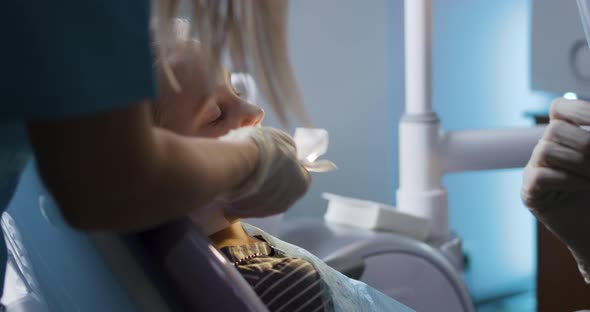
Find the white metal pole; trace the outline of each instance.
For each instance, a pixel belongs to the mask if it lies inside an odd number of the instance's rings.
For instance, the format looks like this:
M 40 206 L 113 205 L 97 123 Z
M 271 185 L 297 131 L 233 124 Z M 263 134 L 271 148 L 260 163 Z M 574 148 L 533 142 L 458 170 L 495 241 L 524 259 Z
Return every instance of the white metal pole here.
M 406 0 L 404 4 L 405 16 L 405 56 L 406 102 L 406 115 L 423 114 L 432 112 L 432 4 L 432 0 Z
M 444 134 L 441 138 L 440 145 L 440 152 L 439 156 L 444 163 L 444 172 L 451 172 L 485 170 L 515 168 L 520 168 L 525 166 L 531 155 L 534 147 L 541 138 L 545 129 L 544 125 L 535 127 L 514 129 L 478 130 L 457 131 Z
M 403 118 L 399 127 L 399 156 L 399 188 L 397 192 L 397 207 L 399 211 L 426 218 L 430 220 L 430 240 L 443 240 L 449 237 L 447 194 L 442 184 L 443 162 L 439 148 L 439 124 L 437 119 L 430 120 L 414 118 L 410 115 Z
M 439 150 L 439 121 L 432 108 L 432 0 L 405 0 L 405 9 L 406 99 L 406 111 L 399 126 L 399 168 L 400 176 L 397 194 L 397 208 L 401 211 L 427 218 L 431 221 L 430 239 L 435 240 L 446 239 L 449 235 L 447 199 L 446 191 L 443 187 L 441 181 L 443 165 L 441 161 Z

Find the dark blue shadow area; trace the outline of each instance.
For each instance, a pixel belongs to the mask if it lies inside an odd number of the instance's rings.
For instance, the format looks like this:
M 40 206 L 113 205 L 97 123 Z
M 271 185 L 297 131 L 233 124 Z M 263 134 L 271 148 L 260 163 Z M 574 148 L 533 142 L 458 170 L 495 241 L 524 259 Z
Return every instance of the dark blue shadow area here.
M 43 187 L 33 164 L 30 162 L 23 174 L 16 193 L 7 211 L 14 220 L 21 237 L 25 256 L 33 271 L 38 289 L 52 311 L 135 311 L 134 306 L 127 294 L 115 278 L 88 237 L 66 225 L 51 198 Z

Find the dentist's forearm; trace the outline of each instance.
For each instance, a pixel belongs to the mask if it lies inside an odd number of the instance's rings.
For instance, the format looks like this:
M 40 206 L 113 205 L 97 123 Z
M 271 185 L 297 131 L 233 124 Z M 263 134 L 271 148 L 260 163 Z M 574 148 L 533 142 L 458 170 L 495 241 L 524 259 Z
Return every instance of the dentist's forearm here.
M 124 190 L 136 196 L 127 196 L 113 200 L 110 205 L 113 209 L 110 216 L 105 214 L 102 221 L 98 220 L 96 225 L 98 229 L 110 229 L 125 231 L 141 229 L 158 224 L 165 220 L 185 215 L 200 209 L 205 209 L 206 205 L 218 197 L 238 188 L 254 170 L 258 159 L 258 150 L 255 143 L 234 143 L 222 142 L 214 139 L 182 137 L 163 129 L 154 129 L 155 147 L 153 163 L 146 170 L 150 175 L 137 180 L 131 187 Z M 128 210 L 128 218 L 117 213 L 117 209 Z M 119 201 L 118 206 L 114 201 Z
M 143 104 L 111 112 L 62 121 L 30 122 L 28 128 L 37 159 L 40 175 L 57 202 L 67 222 L 78 229 L 88 230 L 132 231 L 152 227 L 200 208 L 213 199 L 238 187 L 254 170 L 258 161 L 258 149 L 254 143 L 230 143 L 209 139 L 199 139 L 183 137 L 170 132 L 152 127 L 149 105 Z

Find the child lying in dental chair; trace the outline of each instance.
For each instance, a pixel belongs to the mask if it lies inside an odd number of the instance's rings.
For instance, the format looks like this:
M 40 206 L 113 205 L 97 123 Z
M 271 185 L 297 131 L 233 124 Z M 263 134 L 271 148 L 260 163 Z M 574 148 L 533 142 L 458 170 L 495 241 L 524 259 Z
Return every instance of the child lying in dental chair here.
M 190 216 L 194 223 L 234 265 L 263 301 L 270 311 L 412 311 L 400 303 L 360 282 L 348 278 L 329 267 L 319 259 L 303 249 L 278 240 L 258 229 L 224 215 L 224 203 L 212 203 L 204 212 Z M 203 93 L 204 76 L 205 70 L 202 62 L 195 61 L 188 63 L 181 60 L 175 60 L 170 64 L 186 74 L 177 75 L 183 87 L 181 92 L 175 92 L 161 79 L 161 97 L 154 105 L 154 119 L 157 126 L 188 136 L 220 137 L 235 129 L 260 125 L 265 113 L 257 106 L 245 101 L 247 97 L 244 76 L 237 75 L 233 77 L 228 71 L 215 88 L 212 95 L 204 98 L 199 92 Z M 192 60 L 201 60 L 201 53 L 197 42 L 191 44 Z

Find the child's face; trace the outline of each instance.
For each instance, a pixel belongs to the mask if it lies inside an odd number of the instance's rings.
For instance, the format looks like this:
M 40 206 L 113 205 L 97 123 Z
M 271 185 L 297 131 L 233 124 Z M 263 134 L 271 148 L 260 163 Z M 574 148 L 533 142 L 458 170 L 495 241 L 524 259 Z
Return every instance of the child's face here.
M 258 125 L 264 117 L 264 111 L 259 107 L 244 100 L 247 94 L 239 94 L 236 89 L 232 84 L 230 73 L 226 72 L 223 80 L 219 82 L 211 94 L 207 94 L 206 66 L 197 58 L 201 55 L 199 50 L 195 50 L 196 57 L 191 66 L 190 75 L 182 75 L 182 70 L 178 76 L 183 91 L 177 93 L 166 86 L 162 86 L 162 95 L 158 101 L 158 126 L 182 135 L 213 138 L 221 136 L 236 128 Z M 193 221 L 200 226 L 206 235 L 212 234 L 239 220 L 235 219 L 227 220 L 219 203 L 214 203 L 206 207 L 189 214 Z M 172 66 L 188 68 L 186 64 L 179 62 Z
M 181 77 L 182 91 L 178 93 L 164 91 L 164 95 L 159 106 L 159 126 L 180 134 L 188 136 L 209 137 L 218 137 L 226 134 L 231 130 L 242 127 L 260 124 L 264 116 L 264 111 L 259 107 L 245 100 L 245 94 L 240 94 L 232 84 L 230 72 L 225 72 L 223 80 L 219 82 L 212 95 L 205 94 L 206 72 L 202 63 L 195 60 L 192 65 L 191 75 Z M 199 50 L 196 50 L 197 60 L 199 55 Z

